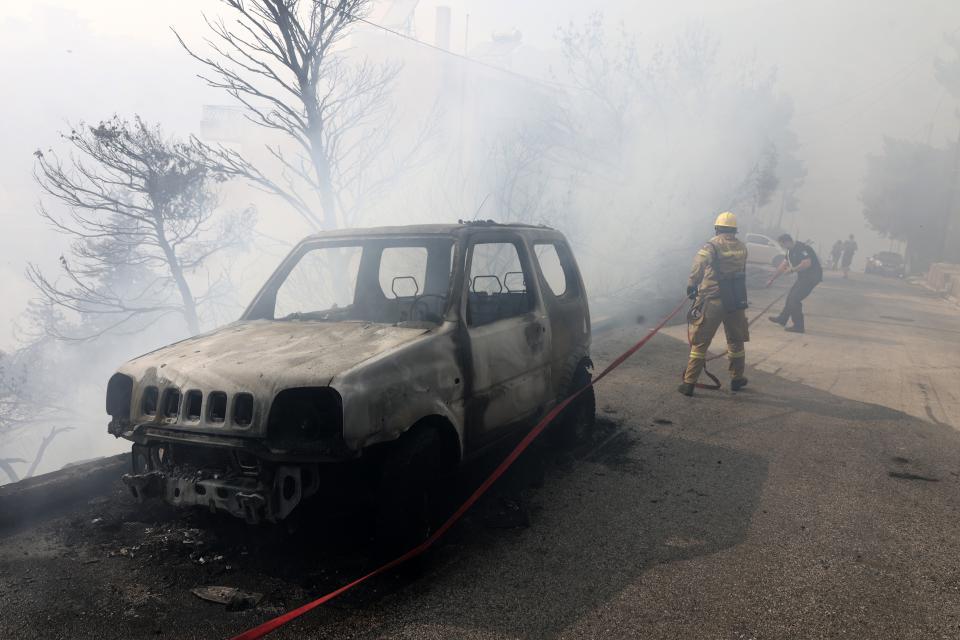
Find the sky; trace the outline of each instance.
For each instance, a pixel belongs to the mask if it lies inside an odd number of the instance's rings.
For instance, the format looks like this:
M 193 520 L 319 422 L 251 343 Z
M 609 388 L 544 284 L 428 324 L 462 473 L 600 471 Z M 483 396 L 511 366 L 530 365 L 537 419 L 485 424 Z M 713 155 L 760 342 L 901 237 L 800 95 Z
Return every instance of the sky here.
M 573 1 L 569 0 L 453 0 L 419 2 L 415 24 L 418 39 L 433 40 L 435 6 L 444 3 L 452 8 L 452 49 L 462 51 L 466 35 L 472 46 L 490 38 L 491 33 L 520 30 L 525 44 L 541 50 L 556 49 L 556 27 L 570 22 L 581 23 L 591 11 L 602 10 L 609 21 L 619 21 L 651 48 L 692 22 L 706 27 L 722 42 L 722 65 L 733 67 L 750 57 L 777 70 L 778 90 L 792 97 L 795 110 L 795 125 L 808 175 L 800 194 L 800 211 L 786 222 L 788 229 L 825 245 L 849 233 L 857 234 L 863 254 L 888 248 L 888 242 L 865 229 L 858 197 L 867 154 L 879 151 L 884 135 L 942 143 L 958 134 L 957 103 L 940 88 L 933 75 L 933 59 L 946 53 L 941 36 L 960 27 L 960 3 L 955 0 L 809 0 L 801 3 L 776 0 Z M 14 346 L 13 325 L 32 293 L 23 273 L 28 262 L 54 266 L 65 241 L 40 220 L 35 211 L 40 192 L 32 180 L 34 150 L 58 146 L 58 133 L 81 120 L 96 121 L 114 114 L 139 114 L 179 135 L 198 132 L 202 105 L 227 103 L 227 98 L 196 79 L 197 66 L 181 51 L 169 28 L 175 25 L 188 40 L 198 41 L 203 33 L 200 12 L 218 13 L 214 0 L 170 0 L 162 3 L 133 0 L 49 0 L 32 3 L 4 3 L 0 11 L 0 86 L 5 87 L 0 105 L 0 224 L 0 286 L 6 295 L 0 310 L 0 349 Z M 305 231 L 293 226 L 288 229 L 260 228 L 263 233 L 293 239 Z M 371 18 L 387 17 L 390 3 L 379 3 Z

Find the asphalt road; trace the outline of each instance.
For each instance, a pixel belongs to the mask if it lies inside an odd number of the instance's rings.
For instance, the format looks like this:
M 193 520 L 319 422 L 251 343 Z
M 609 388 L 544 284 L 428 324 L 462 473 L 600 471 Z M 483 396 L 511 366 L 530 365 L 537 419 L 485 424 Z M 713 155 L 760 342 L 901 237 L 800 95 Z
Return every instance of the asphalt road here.
M 383 578 L 309 615 L 273 636 L 289 638 L 857 638 L 960 638 L 960 438 L 956 357 L 960 344 L 960 310 L 909 284 L 860 276 L 850 281 L 829 278 L 808 300 L 808 334 L 790 335 L 763 319 L 755 325 L 748 349 L 749 388 L 739 393 L 703 391 L 690 400 L 674 391 L 687 351 L 680 326 L 654 340 L 597 388 L 600 422 L 593 442 L 572 453 L 538 446 L 417 568 Z M 291 532 L 282 527 L 248 527 L 231 519 L 135 505 L 118 490 L 80 505 L 56 519 L 0 539 L 0 638 L 223 638 L 335 587 L 371 567 L 374 559 L 354 514 L 318 515 Z M 230 585 L 265 594 L 256 609 L 234 612 L 191 595 L 192 587 Z M 639 338 L 645 329 L 632 325 L 606 332 L 595 340 L 594 358 L 601 366 Z M 783 290 L 755 293 L 756 311 Z M 482 464 L 464 476 L 462 491 L 484 473 Z

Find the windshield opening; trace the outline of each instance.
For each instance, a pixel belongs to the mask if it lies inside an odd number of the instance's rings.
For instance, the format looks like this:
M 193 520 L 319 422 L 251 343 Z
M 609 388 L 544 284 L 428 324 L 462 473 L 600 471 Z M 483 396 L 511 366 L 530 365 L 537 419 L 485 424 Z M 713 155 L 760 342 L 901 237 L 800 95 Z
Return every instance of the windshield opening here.
M 454 242 L 450 237 L 394 240 L 374 240 L 332 245 L 307 245 L 275 275 L 261 299 L 269 309 L 251 315 L 282 320 L 357 321 L 416 326 L 440 324 L 446 312 L 450 287 Z

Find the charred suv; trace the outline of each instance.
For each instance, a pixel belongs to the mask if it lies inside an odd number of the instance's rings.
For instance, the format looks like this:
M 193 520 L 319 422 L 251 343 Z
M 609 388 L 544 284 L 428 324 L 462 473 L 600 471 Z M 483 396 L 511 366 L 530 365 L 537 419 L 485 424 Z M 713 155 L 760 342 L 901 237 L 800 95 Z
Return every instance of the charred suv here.
M 532 423 L 572 390 L 590 381 L 590 320 L 583 283 L 570 248 L 560 232 L 545 227 L 477 223 L 332 231 L 306 238 L 281 264 L 237 322 L 130 360 L 109 381 L 106 400 L 110 434 L 132 440 L 132 472 L 123 479 L 137 499 L 161 497 L 174 506 L 192 505 L 227 512 L 252 522 L 281 520 L 311 494 L 342 495 L 356 483 L 368 483 L 378 497 L 379 516 L 420 522 L 430 491 L 465 460 Z M 591 425 L 594 407 L 592 393 L 583 393 L 557 426 L 557 434 L 577 438 Z

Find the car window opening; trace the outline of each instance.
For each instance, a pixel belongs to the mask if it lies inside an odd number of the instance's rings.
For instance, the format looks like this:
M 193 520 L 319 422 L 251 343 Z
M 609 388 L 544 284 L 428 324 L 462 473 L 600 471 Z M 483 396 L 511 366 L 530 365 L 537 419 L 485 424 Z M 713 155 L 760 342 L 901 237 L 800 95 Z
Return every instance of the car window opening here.
M 534 299 L 527 287 L 528 279 L 516 245 L 508 242 L 488 242 L 474 244 L 472 249 L 467 306 L 467 322 L 472 326 L 479 326 L 527 313 L 533 309 Z
M 390 242 L 373 240 L 344 246 L 307 245 L 284 276 L 268 287 L 267 295 L 273 295 L 275 300 L 272 318 L 278 320 L 358 321 L 410 326 L 434 326 L 442 323 L 447 310 L 452 268 L 453 238 L 424 238 Z

